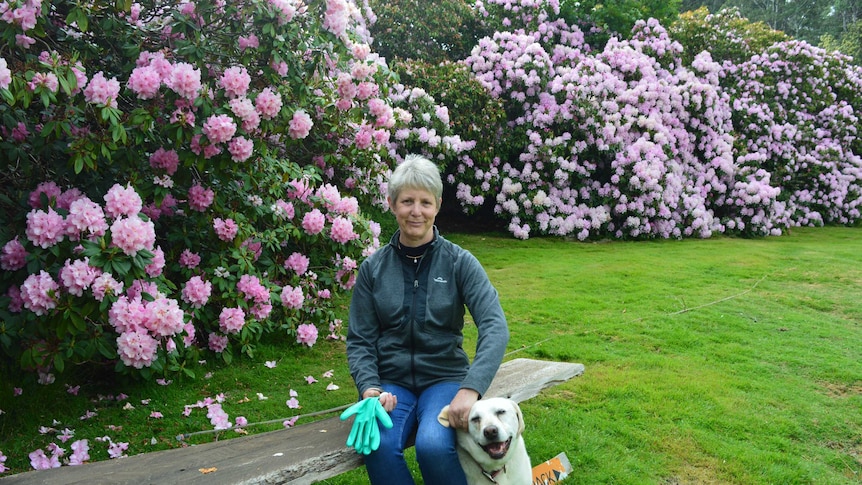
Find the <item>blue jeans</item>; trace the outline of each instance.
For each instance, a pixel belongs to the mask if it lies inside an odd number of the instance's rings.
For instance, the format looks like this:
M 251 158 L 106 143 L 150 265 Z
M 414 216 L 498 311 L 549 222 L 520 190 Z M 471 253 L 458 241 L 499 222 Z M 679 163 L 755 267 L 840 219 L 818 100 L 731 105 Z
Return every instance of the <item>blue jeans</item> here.
M 449 404 L 460 388 L 460 382 L 446 382 L 431 386 L 417 396 L 405 388 L 395 385 L 382 385 L 384 391 L 394 394 L 397 398 L 397 405 L 390 414 L 394 426 L 390 429 L 381 428 L 381 443 L 378 449 L 365 457 L 364 461 L 371 483 L 377 485 L 397 485 L 414 484 L 413 479 L 405 461 L 403 450 L 411 434 L 416 431 L 415 448 L 417 460 L 425 485 L 466 485 L 466 479 L 457 456 L 455 431 L 439 424 L 437 417 L 443 407 Z

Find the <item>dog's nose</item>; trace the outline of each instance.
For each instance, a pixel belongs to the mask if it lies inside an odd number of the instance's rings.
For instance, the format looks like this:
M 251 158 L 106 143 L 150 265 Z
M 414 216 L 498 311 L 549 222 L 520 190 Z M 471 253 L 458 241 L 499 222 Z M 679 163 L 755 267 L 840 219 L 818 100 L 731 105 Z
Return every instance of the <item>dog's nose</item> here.
M 495 426 L 487 426 L 483 431 L 485 438 L 490 439 L 496 439 L 498 436 L 499 432 L 497 427 Z

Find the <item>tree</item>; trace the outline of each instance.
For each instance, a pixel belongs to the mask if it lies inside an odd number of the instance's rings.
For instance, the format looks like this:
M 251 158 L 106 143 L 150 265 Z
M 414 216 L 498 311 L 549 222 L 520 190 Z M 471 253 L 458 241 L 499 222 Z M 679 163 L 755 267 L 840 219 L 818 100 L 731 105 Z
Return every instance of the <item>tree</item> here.
M 420 0 L 372 0 L 368 3 L 378 18 L 371 28 L 375 50 L 382 56 L 388 59 L 409 59 L 435 63 L 447 60 L 458 60 L 466 57 L 479 38 L 489 34 L 482 26 L 471 3 L 464 0 L 444 0 L 431 2 Z
M 821 38 L 820 45 L 825 49 L 829 51 L 838 51 L 853 58 L 853 62 L 858 65 L 862 65 L 862 19 L 852 24 L 850 24 L 846 30 L 836 38 L 829 34 L 825 35 Z
M 669 25 L 676 17 L 680 10 L 681 0 L 664 1 L 660 0 L 610 0 L 606 1 L 598 0 L 562 0 L 559 15 L 571 25 L 577 25 L 585 32 L 589 32 L 591 27 L 598 28 L 601 32 L 591 43 L 600 48 L 611 35 L 621 38 L 628 38 L 637 20 L 655 19 L 664 25 Z
M 737 64 L 747 61 L 752 56 L 761 52 L 775 43 L 788 40 L 788 35 L 770 28 L 766 23 L 751 21 L 743 16 L 737 8 L 724 9 L 712 15 L 705 7 L 681 14 L 676 22 L 668 29 L 672 37 L 685 46 L 682 56 L 684 65 L 689 65 L 698 54 L 705 51 L 709 52 L 713 60 L 720 62 L 728 61 Z

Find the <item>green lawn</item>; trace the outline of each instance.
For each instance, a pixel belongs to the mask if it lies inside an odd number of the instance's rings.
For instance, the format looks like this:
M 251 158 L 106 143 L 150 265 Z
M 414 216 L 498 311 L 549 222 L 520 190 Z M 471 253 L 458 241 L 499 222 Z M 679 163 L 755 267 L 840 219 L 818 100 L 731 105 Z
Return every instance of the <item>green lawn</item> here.
M 849 484 L 862 482 L 862 229 L 858 228 L 796 229 L 778 238 L 582 243 L 551 239 L 515 240 L 503 235 L 447 235 L 479 257 L 499 291 L 512 331 L 509 356 L 578 362 L 587 366 L 585 374 L 521 404 L 527 423 L 526 443 L 534 465 L 565 451 L 576 471 L 565 483 L 668 484 L 699 483 L 775 484 L 796 483 Z M 182 417 L 183 405 L 224 392 L 224 408 L 232 418 L 242 414 L 252 423 L 330 408 L 350 402 L 355 396 L 340 343 L 322 342 L 311 349 L 300 349 L 284 341 L 264 346 L 253 361 L 239 360 L 229 367 L 212 366 L 212 377 L 161 386 L 153 383 L 107 382 L 105 375 L 91 371 L 61 377 L 52 387 L 25 384 L 6 368 L 0 388 L 0 450 L 9 457 L 6 464 L 16 472 L 28 469 L 27 453 L 52 441 L 52 435 L 39 435 L 39 426 L 75 428 L 75 438 L 89 438 L 92 459 L 108 459 L 104 444 L 93 439 L 104 435 L 130 443 L 129 454 L 180 446 L 175 435 L 211 429 L 204 410 L 195 409 L 189 417 Z M 326 482 L 333 484 L 368 483 L 361 469 Z M 237 436 L 234 431 L 193 436 L 186 442 L 200 442 Z M 293 388 L 303 408 L 291 409 L 284 404 Z M 78 397 L 66 393 L 65 385 L 82 385 Z M 121 391 L 131 396 L 124 402 L 105 398 Z M 273 429 L 271 425 L 248 427 L 249 433 Z M 93 409 L 98 415 L 82 422 L 78 417 Z M 23 387 L 23 395 L 12 397 L 12 386 Z M 279 360 L 274 370 L 262 365 L 267 360 Z M 149 418 L 151 411 L 163 412 L 163 419 Z M 319 382 L 307 385 L 306 376 L 313 375 Z M 324 389 L 332 381 L 339 390 Z M 332 368 L 332 379 L 321 377 Z M 270 399 L 258 400 L 258 391 Z

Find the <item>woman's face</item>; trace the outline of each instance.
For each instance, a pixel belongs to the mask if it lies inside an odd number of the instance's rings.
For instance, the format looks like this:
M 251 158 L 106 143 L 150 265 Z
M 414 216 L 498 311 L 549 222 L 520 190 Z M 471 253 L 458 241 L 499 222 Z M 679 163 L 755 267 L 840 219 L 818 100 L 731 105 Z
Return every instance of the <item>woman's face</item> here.
M 414 247 L 430 242 L 433 238 L 433 227 L 436 216 L 439 211 L 441 201 L 434 198 L 433 194 L 426 190 L 413 188 L 404 188 L 398 195 L 396 201 L 387 200 L 399 226 L 400 232 L 399 240 L 403 245 Z

